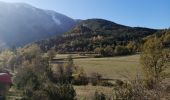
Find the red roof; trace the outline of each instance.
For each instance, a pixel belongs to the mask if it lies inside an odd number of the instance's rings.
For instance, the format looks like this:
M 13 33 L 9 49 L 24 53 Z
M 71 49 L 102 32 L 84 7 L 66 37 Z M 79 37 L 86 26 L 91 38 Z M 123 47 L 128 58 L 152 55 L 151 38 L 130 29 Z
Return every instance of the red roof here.
M 10 75 L 6 73 L 0 73 L 0 83 L 8 84 L 12 84 L 12 81 Z

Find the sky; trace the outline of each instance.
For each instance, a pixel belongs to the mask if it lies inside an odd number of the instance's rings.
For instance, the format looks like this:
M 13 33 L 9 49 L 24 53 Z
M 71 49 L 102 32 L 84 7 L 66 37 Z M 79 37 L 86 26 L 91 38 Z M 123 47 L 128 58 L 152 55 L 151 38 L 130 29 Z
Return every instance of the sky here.
M 21 2 L 30 4 L 36 7 L 44 9 L 53 10 L 59 13 L 61 13 L 75 19 L 81 19 L 100 18 L 105 19 L 121 24 L 136 27 L 146 27 L 159 29 L 166 28 L 170 28 L 170 0 L 0 0 L 0 1 L 11 2 Z

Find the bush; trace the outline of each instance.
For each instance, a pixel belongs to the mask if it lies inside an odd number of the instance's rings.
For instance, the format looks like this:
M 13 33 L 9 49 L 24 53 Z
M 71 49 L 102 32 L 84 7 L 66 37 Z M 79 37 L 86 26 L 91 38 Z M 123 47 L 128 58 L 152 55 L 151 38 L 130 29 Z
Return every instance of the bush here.
M 113 83 L 106 81 L 100 81 L 102 82 L 98 83 L 98 85 L 108 87 L 113 87 L 114 86 Z
M 89 81 L 88 77 L 84 75 L 78 75 L 77 77 L 73 79 L 73 84 L 76 85 L 88 85 Z
M 101 92 L 102 93 L 100 93 L 96 91 L 94 95 L 94 100 L 106 100 L 106 98 L 105 94 Z
M 134 42 L 130 41 L 127 45 L 126 47 L 128 48 L 130 54 L 132 54 L 136 52 L 137 52 L 138 47 L 136 42 Z
M 163 87 L 163 84 L 161 87 L 157 87 L 157 89 L 153 89 L 151 90 L 145 87 L 145 81 L 139 76 L 138 75 L 135 79 L 124 81 L 117 81 L 114 87 L 114 100 L 159 100 L 165 96 L 165 91 Z
M 123 46 L 116 46 L 114 51 L 115 55 L 119 56 L 123 55 L 127 55 L 130 54 L 128 48 L 127 48 Z
M 111 46 L 107 46 L 104 50 L 104 56 L 108 56 L 109 57 L 114 55 L 114 51 L 112 47 Z
M 24 100 L 75 100 L 76 93 L 72 85 L 70 84 L 53 84 L 49 83 L 51 84 L 44 84 L 46 85 L 42 87 L 41 90 L 35 90 L 37 91 L 28 90 L 28 88 L 26 92 L 25 90 L 25 94 L 23 98 L 21 99 Z
M 84 71 L 84 69 L 79 67 L 80 66 L 75 66 L 75 70 L 73 76 L 73 84 L 76 85 L 88 85 L 89 81 L 89 79 Z
M 170 93 L 170 86 L 169 84 L 166 88 L 166 92 L 169 93 Z
M 117 81 L 117 82 L 114 88 L 114 99 L 117 100 L 149 100 L 147 99 L 152 100 L 154 99 L 148 99 L 150 98 L 148 97 L 153 95 L 148 93 L 150 92 L 148 91 L 146 91 L 146 89 L 143 84 L 143 80 L 142 80 L 138 78 L 137 79 L 130 81 L 122 82 L 124 81 Z
M 53 85 L 52 84 L 48 85 L 45 89 L 45 90 L 48 95 L 49 100 L 75 100 L 76 94 L 76 93 L 72 85 L 70 84 L 61 84 Z
M 103 50 L 104 52 L 103 48 L 100 48 L 98 47 L 94 49 L 94 51 L 97 55 L 98 54 L 102 55 Z
M 125 83 L 121 80 L 118 80 L 118 78 L 115 82 L 116 85 L 121 86 Z
M 102 75 L 98 73 L 92 73 L 91 76 L 91 82 L 93 86 L 94 86 L 98 85 L 101 81 L 102 79 Z
M 49 100 L 48 97 L 47 93 L 44 91 L 35 91 L 32 97 L 32 100 Z
M 90 81 L 93 86 L 98 86 L 96 85 L 101 86 L 106 86 L 110 87 L 114 86 L 112 83 L 106 80 L 104 80 L 102 79 L 102 75 L 98 73 L 92 73 L 90 78 L 92 79 Z
M 51 79 L 54 83 L 58 83 L 62 84 L 71 83 L 73 80 L 73 75 L 75 68 L 75 66 L 73 60 L 71 56 L 68 56 L 67 60 L 66 58 L 67 62 L 66 63 L 57 65 L 58 66 L 53 66 L 52 68 L 52 72 L 51 75 L 52 73 L 51 77 L 53 77 Z

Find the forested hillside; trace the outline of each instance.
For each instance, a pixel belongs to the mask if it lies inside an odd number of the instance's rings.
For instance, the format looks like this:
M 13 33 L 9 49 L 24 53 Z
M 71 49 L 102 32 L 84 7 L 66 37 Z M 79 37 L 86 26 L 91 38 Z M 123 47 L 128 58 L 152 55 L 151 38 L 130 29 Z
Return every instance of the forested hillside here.
M 96 53 L 108 56 L 110 56 L 118 54 L 118 53 L 119 52 L 115 53 L 113 52 L 120 51 L 119 49 L 121 49 L 120 55 L 123 54 L 131 53 L 135 52 L 140 51 L 140 45 L 143 41 L 143 38 L 153 34 L 160 30 L 146 28 L 138 27 L 131 27 L 122 25 L 109 21 L 102 19 L 90 19 L 82 21 L 81 21 L 77 26 L 70 31 L 59 37 L 56 37 L 36 42 L 40 47 L 43 51 L 47 51 L 51 49 L 52 48 L 56 50 L 57 52 L 62 53 L 81 52 Z

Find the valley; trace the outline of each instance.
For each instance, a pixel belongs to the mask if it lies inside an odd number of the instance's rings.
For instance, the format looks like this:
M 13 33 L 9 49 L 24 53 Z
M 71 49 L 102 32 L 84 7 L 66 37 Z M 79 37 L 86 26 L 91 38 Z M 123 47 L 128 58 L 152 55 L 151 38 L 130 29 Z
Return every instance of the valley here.
M 7 2 L 2 0 L 0 3 L 0 100 L 169 100 L 170 96 L 170 28 L 166 25 L 169 25 L 167 17 L 169 13 L 166 7 L 162 6 L 162 10 L 151 10 L 156 11 L 156 15 L 152 15 L 154 12 L 145 13 L 150 10 L 150 6 L 158 8 L 160 7 L 148 3 L 146 1 L 139 1 L 146 3 L 144 7 L 143 3 L 130 5 L 137 1 L 130 1 L 123 5 L 121 0 L 116 1 L 112 0 L 110 2 L 106 1 L 100 1 L 94 2 L 89 0 L 68 2 L 64 0 L 60 1 L 33 1 L 29 0 L 26 2 L 31 2 L 30 4 L 17 2 Z M 32 6 L 37 4 L 40 6 Z M 145 7 L 147 3 L 149 7 Z M 63 13 L 63 14 L 56 12 L 58 11 Z M 73 17 L 68 17 L 66 14 Z

